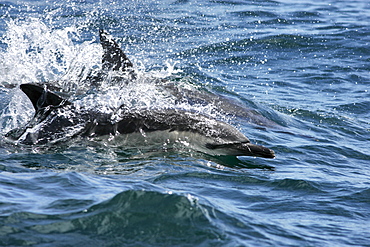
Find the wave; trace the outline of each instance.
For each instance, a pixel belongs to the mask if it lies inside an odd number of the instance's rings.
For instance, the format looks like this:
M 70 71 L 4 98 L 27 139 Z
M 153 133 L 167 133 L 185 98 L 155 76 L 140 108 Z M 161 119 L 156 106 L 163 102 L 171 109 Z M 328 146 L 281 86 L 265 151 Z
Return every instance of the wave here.
M 7 217 L 0 217 L 3 223 L 0 244 L 5 245 L 23 245 L 30 242 L 41 244 L 58 244 L 62 243 L 68 245 L 85 244 L 91 244 L 108 246 L 115 245 L 149 245 L 164 246 L 181 244 L 183 246 L 205 245 L 220 246 L 226 241 L 225 235 L 215 222 L 216 216 L 210 207 L 199 204 L 196 199 L 189 195 L 180 195 L 150 191 L 127 190 L 118 194 L 111 199 L 98 204 L 79 212 L 68 214 L 50 215 L 21 212 L 13 214 Z M 69 200 L 62 203 L 79 203 L 74 200 Z M 21 234 L 27 231 L 27 235 Z

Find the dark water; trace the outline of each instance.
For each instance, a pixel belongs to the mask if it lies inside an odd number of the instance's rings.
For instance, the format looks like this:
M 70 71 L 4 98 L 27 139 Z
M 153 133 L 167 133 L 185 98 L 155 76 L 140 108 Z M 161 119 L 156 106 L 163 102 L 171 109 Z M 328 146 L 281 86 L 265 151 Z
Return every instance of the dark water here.
M 354 1 L 205 1 L 84 1 L 0 1 L 0 68 L 1 74 L 0 103 L 2 136 L 11 129 L 25 123 L 33 114 L 32 107 L 20 90 L 12 87 L 22 83 L 59 81 L 67 77 L 69 81 L 78 80 L 85 68 L 99 67 L 101 52 L 97 34 L 100 27 L 108 30 L 142 72 L 190 85 L 225 96 L 246 108 L 255 109 L 274 124 L 262 128 L 242 116 L 217 115 L 236 126 L 254 142 L 267 146 L 277 152 L 275 160 L 247 157 L 219 159 L 189 151 L 144 152 L 78 140 L 44 150 L 37 147 L 25 149 L 2 143 L 0 150 L 0 246 L 302 246 L 370 246 L 370 132 L 370 48 L 370 3 L 364 0 Z M 130 103 L 140 98 L 148 104 L 167 104 L 168 100 L 148 94 L 148 88 L 130 88 Z M 117 100 L 108 86 L 98 106 L 117 104 Z M 197 110 L 217 114 L 205 107 Z

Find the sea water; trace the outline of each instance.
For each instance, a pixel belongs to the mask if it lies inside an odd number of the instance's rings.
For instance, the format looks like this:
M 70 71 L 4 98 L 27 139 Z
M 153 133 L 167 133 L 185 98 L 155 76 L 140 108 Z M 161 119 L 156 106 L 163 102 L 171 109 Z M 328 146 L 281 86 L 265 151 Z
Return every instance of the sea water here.
M 370 143 L 370 48 L 370 3 L 364 0 L 318 1 L 261 0 L 255 1 L 178 0 L 160 1 L 139 0 L 119 1 L 74 1 L 0 1 L 0 128 L 0 246 L 370 246 Z M 159 151 L 148 151 L 120 146 L 111 146 L 104 142 L 75 139 L 46 150 L 39 147 L 20 147 L 4 141 L 7 132 L 26 123 L 33 115 L 33 106 L 19 88 L 22 83 L 48 83 L 67 90 L 78 104 L 108 112 L 122 104 L 127 105 L 179 107 L 221 119 L 235 126 L 255 143 L 267 146 L 276 152 L 274 160 L 249 157 L 213 157 L 187 150 L 179 151 L 163 148 Z M 142 79 L 136 84 L 111 85 L 108 80 L 97 92 L 83 83 L 89 72 L 101 69 L 101 49 L 98 36 L 99 28 L 108 31 L 132 61 Z M 244 117 L 218 111 L 216 105 L 179 102 L 151 82 L 164 79 L 180 87 L 220 95 L 248 111 L 252 109 L 262 115 L 268 125 L 259 125 Z

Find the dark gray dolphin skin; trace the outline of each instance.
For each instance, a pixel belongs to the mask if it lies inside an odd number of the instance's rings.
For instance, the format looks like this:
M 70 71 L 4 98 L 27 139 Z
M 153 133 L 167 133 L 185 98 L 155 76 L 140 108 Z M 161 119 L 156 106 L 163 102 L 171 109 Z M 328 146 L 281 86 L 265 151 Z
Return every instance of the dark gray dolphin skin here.
M 118 108 L 114 115 L 117 120 L 113 121 L 113 114 L 108 114 L 97 111 L 83 109 L 40 86 L 29 84 L 23 84 L 19 87 L 28 97 L 31 101 L 35 110 L 35 114 L 32 120 L 24 127 L 10 131 L 6 136 L 20 144 L 35 145 L 51 144 L 77 136 L 92 138 L 104 136 L 117 137 L 121 136 L 129 140 L 130 136 L 141 137 L 146 143 L 148 140 L 163 141 L 157 144 L 181 143 L 195 150 L 212 155 L 253 156 L 268 158 L 275 158 L 274 152 L 268 148 L 250 143 L 249 139 L 235 128 L 228 124 L 197 113 L 174 109 L 136 109 L 128 110 L 123 107 Z

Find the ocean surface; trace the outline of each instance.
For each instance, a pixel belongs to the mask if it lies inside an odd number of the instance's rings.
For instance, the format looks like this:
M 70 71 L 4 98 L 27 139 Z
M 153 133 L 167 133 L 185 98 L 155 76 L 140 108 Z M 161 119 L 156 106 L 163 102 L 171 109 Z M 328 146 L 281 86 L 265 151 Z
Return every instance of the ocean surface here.
M 27 1 L 0 1 L 0 246 L 370 246 L 370 2 L 366 0 L 255 0 L 165 0 L 161 1 L 139 0 L 116 1 L 106 0 L 53 0 Z M 27 147 L 8 142 L 5 136 L 9 131 L 26 123 L 35 114 L 32 105 L 19 88 L 22 83 L 48 83 L 68 90 L 83 89 L 85 93 L 74 97 L 87 107 L 108 111 L 119 104 L 176 107 L 209 115 L 234 125 L 253 142 L 275 150 L 276 159 L 211 156 L 184 149 L 143 150 L 139 148 L 111 145 L 106 142 L 75 139 L 47 148 L 37 146 Z M 134 64 L 143 81 L 119 86 L 108 83 L 98 90 L 88 90 L 81 79 L 90 71 L 101 68 L 102 49 L 99 43 L 99 28 L 110 33 Z M 158 90 L 150 78 L 168 81 L 179 87 L 220 97 L 237 108 L 218 110 L 216 100 L 177 101 Z M 254 112 L 247 116 L 239 112 Z

